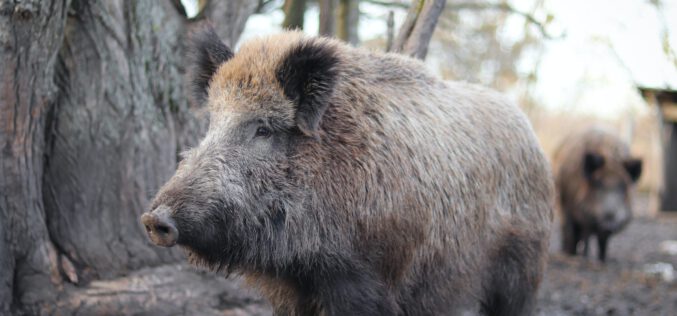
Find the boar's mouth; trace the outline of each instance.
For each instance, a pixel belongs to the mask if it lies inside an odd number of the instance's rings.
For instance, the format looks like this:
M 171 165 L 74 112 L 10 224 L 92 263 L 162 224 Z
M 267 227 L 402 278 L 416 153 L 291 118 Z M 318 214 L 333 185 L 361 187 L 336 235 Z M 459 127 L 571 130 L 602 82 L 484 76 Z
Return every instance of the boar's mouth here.
M 188 262 L 192 265 L 205 268 L 212 271 L 230 270 L 235 266 L 236 262 L 232 243 L 226 245 L 226 244 L 221 241 L 217 242 L 211 241 L 205 244 L 198 241 L 186 238 L 182 239 L 180 238 L 176 245 L 183 250 L 187 257 Z
M 275 249 L 275 236 L 284 229 L 287 218 L 287 209 L 279 199 L 271 199 L 261 205 L 259 210 L 255 211 L 235 204 L 222 201 L 215 201 L 198 205 L 174 205 L 170 207 L 163 205 L 158 206 L 151 212 L 142 215 L 142 222 L 146 228 L 150 240 L 156 245 L 166 247 L 177 246 L 184 251 L 190 264 L 213 271 L 224 271 L 231 273 L 245 262 L 249 265 L 262 263 L 269 260 L 258 257 L 254 253 L 259 253 L 265 248 Z M 170 223 L 163 226 L 171 226 L 170 230 L 175 232 L 172 236 L 177 239 L 166 241 L 158 237 L 163 229 L 155 229 L 150 225 L 160 217 L 163 223 Z
M 597 227 L 602 233 L 611 234 L 616 233 L 621 230 L 627 225 L 631 218 L 621 218 L 609 216 L 606 216 L 599 220 L 598 219 Z
M 217 257 L 213 254 L 206 254 L 203 252 L 194 248 L 188 247 L 190 246 L 179 245 L 184 251 L 187 257 L 187 261 L 194 266 L 206 269 L 212 272 L 221 272 L 232 273 L 237 269 L 238 263 L 232 256 L 224 257 Z
M 217 220 L 206 228 L 199 230 L 192 229 L 180 236 L 177 245 L 184 250 L 190 264 L 217 272 L 225 271 L 231 273 L 239 270 L 245 262 L 248 266 L 265 266 L 271 258 L 266 256 L 271 254 L 276 242 L 275 237 L 285 226 L 287 211 L 277 203 L 270 205 L 264 215 L 236 224 L 231 221 L 227 226 L 224 219 Z M 263 249 L 272 249 L 267 252 Z M 262 252 L 268 254 L 262 256 Z
M 607 221 L 602 221 L 602 222 L 598 224 L 599 229 L 602 233 L 611 234 L 615 233 L 619 231 L 623 228 L 625 223 L 624 222 L 614 221 L 613 222 Z
M 198 265 L 211 267 L 217 265 L 222 265 L 221 261 L 232 261 L 224 257 L 235 244 L 228 232 L 232 230 L 226 223 L 224 216 L 217 216 L 223 214 L 223 210 L 215 211 L 210 209 L 203 212 L 193 212 L 186 210 L 172 211 L 172 208 L 165 205 L 160 205 L 151 211 L 141 215 L 140 221 L 150 241 L 157 246 L 166 247 L 178 246 L 186 251 L 190 262 Z M 233 213 L 230 209 L 228 213 Z

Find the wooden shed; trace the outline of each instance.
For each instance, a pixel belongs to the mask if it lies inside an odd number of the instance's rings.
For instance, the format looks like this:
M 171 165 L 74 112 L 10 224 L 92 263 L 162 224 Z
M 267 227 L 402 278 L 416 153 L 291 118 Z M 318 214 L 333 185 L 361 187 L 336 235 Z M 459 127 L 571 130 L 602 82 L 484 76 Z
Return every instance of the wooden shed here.
M 660 209 L 664 211 L 677 211 L 677 90 L 656 88 L 638 87 L 639 91 L 648 104 L 653 107 L 660 123 L 662 151 L 663 152 L 662 181 L 660 196 Z

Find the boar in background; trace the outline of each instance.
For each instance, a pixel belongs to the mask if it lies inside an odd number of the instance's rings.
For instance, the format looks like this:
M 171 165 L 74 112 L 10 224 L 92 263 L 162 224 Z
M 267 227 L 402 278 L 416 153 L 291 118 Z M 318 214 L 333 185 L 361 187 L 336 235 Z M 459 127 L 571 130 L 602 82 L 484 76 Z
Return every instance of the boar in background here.
M 557 150 L 554 158 L 556 187 L 558 192 L 558 200 L 562 218 L 562 246 L 565 253 L 576 256 L 578 246 L 582 241 L 584 255 L 588 255 L 590 237 L 596 236 L 599 251 L 598 256 L 601 261 L 605 261 L 607 256 L 607 247 L 611 236 L 620 231 L 629 223 L 632 217 L 632 193 L 634 185 L 640 176 L 642 169 L 642 161 L 630 156 L 629 146 L 612 132 L 600 127 L 593 127 L 566 137 Z

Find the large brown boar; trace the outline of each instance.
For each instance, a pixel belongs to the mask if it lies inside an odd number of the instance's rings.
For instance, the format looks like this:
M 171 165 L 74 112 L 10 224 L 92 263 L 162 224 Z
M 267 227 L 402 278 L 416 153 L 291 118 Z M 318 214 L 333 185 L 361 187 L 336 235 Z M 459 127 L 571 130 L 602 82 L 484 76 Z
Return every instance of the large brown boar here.
M 141 217 L 152 242 L 161 246 L 182 245 L 194 264 L 241 274 L 269 299 L 278 315 L 455 315 L 463 313 L 494 315 L 528 315 L 542 274 L 554 200 L 550 169 L 524 114 L 497 94 L 474 85 L 445 82 L 425 72 L 423 63 L 404 57 L 352 48 L 335 40 L 306 37 L 293 31 L 247 42 L 235 55 L 209 28 L 196 36 L 195 98 L 209 105 L 211 116 L 209 131 L 199 146 L 186 153 L 177 171 L 152 202 L 151 211 Z
M 631 157 L 628 145 L 610 131 L 599 127 L 591 127 L 564 139 L 554 157 L 556 185 L 559 196 L 559 206 L 562 217 L 562 246 L 564 252 L 575 256 L 579 244 L 583 242 L 583 252 L 587 257 L 590 237 L 594 235 L 598 240 L 599 260 L 605 261 L 610 236 L 624 228 L 632 218 L 631 195 L 633 185 L 641 175 L 642 161 Z

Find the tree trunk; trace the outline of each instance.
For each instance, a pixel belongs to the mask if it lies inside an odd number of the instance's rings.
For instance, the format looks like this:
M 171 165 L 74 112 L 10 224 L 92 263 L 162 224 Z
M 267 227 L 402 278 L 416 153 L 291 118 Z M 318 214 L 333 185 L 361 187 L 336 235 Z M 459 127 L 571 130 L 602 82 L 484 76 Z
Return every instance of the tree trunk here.
M 439 17 L 445 6 L 447 0 L 419 0 L 413 3 L 393 45 L 393 51 L 398 52 L 420 59 L 425 59 L 430 41 Z
M 306 6 L 306 0 L 285 0 L 284 9 L 285 14 L 285 18 L 282 25 L 284 29 L 298 29 L 302 30 L 304 23 L 304 17 Z
M 387 24 L 386 39 L 386 52 L 390 52 L 393 50 L 394 38 L 394 11 L 390 10 L 388 14 L 386 24 Z
M 319 0 L 319 6 L 320 10 L 319 15 L 319 26 L 318 35 L 324 36 L 331 37 L 335 35 L 336 23 L 336 18 L 335 20 L 336 12 L 336 0 Z
M 665 141 L 664 146 L 664 173 L 665 185 L 661 201 L 661 210 L 668 211 L 677 211 L 677 123 L 675 122 L 666 121 L 664 124 Z
M 339 0 L 337 23 L 337 37 L 353 45 L 357 45 L 359 42 L 358 30 L 359 20 L 359 1 L 355 0 Z
M 18 3 L 0 2 L 0 78 L 0 145 L 2 149 L 0 163 L 0 231 L 2 235 L 0 242 L 0 314 L 8 315 L 13 303 L 36 304 L 42 299 L 53 299 L 59 276 L 54 251 L 46 226 L 42 192 L 44 141 L 47 113 L 57 100 L 58 89 L 55 83 L 57 56 L 62 40 L 67 15 L 68 3 L 64 1 L 29 1 Z
M 174 261 L 179 257 L 177 252 L 151 247 L 137 222 L 150 197 L 175 170 L 178 152 L 195 143 L 205 129 L 207 117 L 198 109 L 188 105 L 184 87 L 184 46 L 187 30 L 192 23 L 168 1 L 55 1 L 0 2 L 0 77 L 0 147 L 0 261 L 0 315 L 13 311 L 39 315 L 49 309 L 58 295 L 69 288 L 65 281 L 83 286 L 93 279 L 117 276 L 138 268 Z M 234 44 L 243 28 L 246 19 L 256 7 L 255 1 L 212 1 L 206 6 L 204 15 L 211 18 L 225 41 Z

